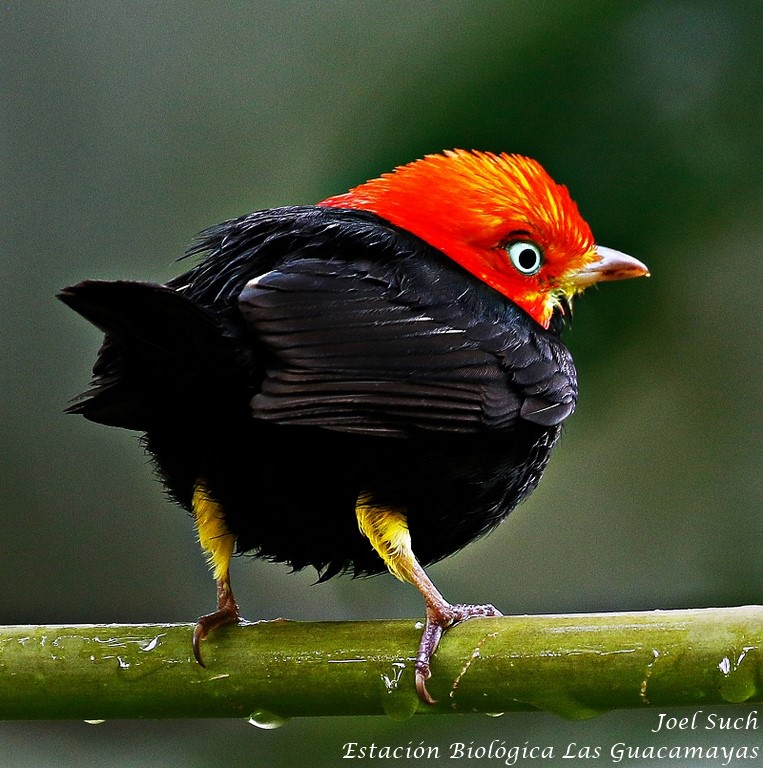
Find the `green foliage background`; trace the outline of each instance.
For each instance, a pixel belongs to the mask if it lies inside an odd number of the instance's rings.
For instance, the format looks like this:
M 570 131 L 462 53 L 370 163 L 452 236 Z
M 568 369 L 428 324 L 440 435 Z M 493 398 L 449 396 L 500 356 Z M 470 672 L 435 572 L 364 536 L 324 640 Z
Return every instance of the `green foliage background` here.
M 579 299 L 569 343 L 577 359 L 581 402 L 538 492 L 493 535 L 430 571 L 443 592 L 454 601 L 492 601 L 506 612 L 558 612 L 730 605 L 761 601 L 761 245 L 763 241 L 761 5 L 740 0 L 514 1 L 148 2 L 8 2 L 0 4 L 0 440 L 0 623 L 190 621 L 213 605 L 213 589 L 187 519 L 165 501 L 133 436 L 62 415 L 67 399 L 84 389 L 99 335 L 52 298 L 58 288 L 87 277 L 165 280 L 179 270 L 173 261 L 202 227 L 259 207 L 315 201 L 428 152 L 455 146 L 530 154 L 569 187 L 601 243 L 633 254 L 651 266 L 653 278 L 604 287 Z M 450 719 L 297 721 L 268 734 L 239 722 L 0 724 L 0 763 L 15 766 L 294 765 L 336 765 L 346 741 L 406 744 L 506 740 L 507 744 L 652 743 L 653 713 L 620 713 L 572 724 L 548 715 Z M 243 612 L 249 618 L 336 619 L 420 615 L 419 595 L 389 577 L 312 586 L 312 574 L 288 575 L 284 568 L 238 560 L 232 577 Z

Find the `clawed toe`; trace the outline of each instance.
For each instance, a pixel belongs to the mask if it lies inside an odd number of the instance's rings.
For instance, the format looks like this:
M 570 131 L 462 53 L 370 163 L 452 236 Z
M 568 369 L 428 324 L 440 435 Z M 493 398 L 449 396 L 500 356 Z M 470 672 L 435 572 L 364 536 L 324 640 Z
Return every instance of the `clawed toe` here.
M 233 623 L 237 623 L 241 621 L 238 607 L 231 590 L 228 575 L 218 581 L 218 609 L 212 613 L 201 616 L 196 623 L 193 634 L 192 643 L 194 658 L 201 667 L 206 666 L 202 658 L 200 644 L 210 633 L 222 626 Z
M 201 654 L 200 642 L 206 638 L 208 634 L 222 626 L 233 623 L 238 623 L 241 619 L 237 609 L 232 611 L 228 609 L 219 610 L 203 616 L 199 618 L 195 626 L 193 634 L 192 643 L 194 658 L 200 666 L 206 667 Z
M 503 615 L 500 611 L 490 604 L 480 605 L 458 604 L 450 606 L 453 612 L 453 620 L 451 626 L 471 618 L 482 618 L 499 617 Z
M 438 701 L 430 695 L 426 687 L 426 682 L 431 676 L 430 662 L 438 646 L 444 632 L 457 624 L 473 618 L 485 618 L 503 615 L 492 605 L 473 605 L 463 604 L 451 605 L 447 603 L 441 604 L 428 604 L 426 612 L 426 622 L 419 646 L 415 664 L 415 678 L 416 688 L 419 696 L 426 704 L 434 704 Z

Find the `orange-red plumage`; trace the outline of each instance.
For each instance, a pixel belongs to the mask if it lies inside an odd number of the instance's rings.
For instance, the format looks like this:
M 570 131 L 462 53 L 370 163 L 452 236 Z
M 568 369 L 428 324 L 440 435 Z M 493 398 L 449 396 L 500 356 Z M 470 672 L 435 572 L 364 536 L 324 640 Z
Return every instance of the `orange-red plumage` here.
M 539 163 L 524 156 L 453 150 L 437 155 L 429 155 L 322 202 L 322 206 L 368 210 L 409 231 L 442 251 L 474 275 L 522 307 L 540 324 L 547 327 L 561 295 L 571 295 L 566 276 L 597 260 L 593 236 L 565 186 L 555 183 Z M 544 255 L 543 265 L 536 275 L 522 275 L 508 262 L 504 248 L 511 240 L 526 239 L 539 245 Z

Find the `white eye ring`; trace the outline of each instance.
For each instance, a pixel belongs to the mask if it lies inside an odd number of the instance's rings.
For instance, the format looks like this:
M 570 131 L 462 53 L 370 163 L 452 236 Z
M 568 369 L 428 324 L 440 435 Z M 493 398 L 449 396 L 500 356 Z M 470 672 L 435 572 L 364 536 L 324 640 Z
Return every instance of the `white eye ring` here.
M 523 240 L 519 240 L 510 243 L 505 246 L 505 250 L 509 257 L 514 267 L 523 275 L 533 275 L 538 273 L 543 263 L 543 253 L 540 247 L 531 241 Z

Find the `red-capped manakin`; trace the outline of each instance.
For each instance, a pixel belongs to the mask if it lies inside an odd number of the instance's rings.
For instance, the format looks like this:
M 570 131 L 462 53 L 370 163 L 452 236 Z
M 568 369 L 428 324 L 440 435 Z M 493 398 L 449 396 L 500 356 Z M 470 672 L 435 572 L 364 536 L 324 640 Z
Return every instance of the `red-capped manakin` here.
M 387 570 L 416 586 L 425 600 L 426 621 L 415 663 L 417 691 L 426 702 L 431 658 L 445 629 L 471 617 L 500 615 L 493 606 L 451 605 L 439 593 L 422 568 L 457 551 L 498 524 L 537 486 L 565 418 L 574 410 L 577 394 L 576 371 L 559 334 L 573 296 L 593 283 L 649 274 L 642 262 L 597 244 L 565 187 L 555 183 L 537 162 L 521 156 L 458 150 L 428 156 L 313 206 L 283 207 L 251 213 L 203 231 L 187 253 L 204 256 L 194 268 L 167 283 L 86 281 L 62 291 L 59 298 L 105 332 L 91 388 L 68 409 L 96 422 L 140 431 L 170 496 L 191 513 L 217 582 L 218 610 L 199 619 L 192 640 L 198 662 L 201 642 L 214 628 L 240 619 L 229 581 L 229 562 L 234 551 L 317 571 L 321 581 L 338 574 L 369 575 Z

